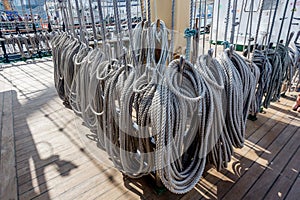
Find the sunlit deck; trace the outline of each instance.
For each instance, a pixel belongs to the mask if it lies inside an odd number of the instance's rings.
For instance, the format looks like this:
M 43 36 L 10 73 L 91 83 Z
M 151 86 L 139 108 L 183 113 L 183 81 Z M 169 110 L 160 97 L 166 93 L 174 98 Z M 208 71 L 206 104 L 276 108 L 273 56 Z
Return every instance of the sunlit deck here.
M 229 167 L 218 173 L 215 169 L 207 167 L 207 171 L 194 190 L 185 195 L 177 195 L 166 192 L 159 196 L 154 192 L 153 183 L 149 177 L 133 180 L 123 176 L 118 170 L 103 164 L 92 155 L 80 136 L 78 129 L 86 130 L 85 135 L 90 133 L 79 121 L 72 111 L 64 107 L 54 88 L 52 60 L 49 58 L 25 63 L 7 64 L 0 73 L 0 142 L 1 146 L 0 179 L 0 200 L 17 199 L 91 199 L 198 199 L 204 198 L 217 199 L 300 199 L 300 178 L 299 174 L 300 166 L 300 118 L 298 113 L 290 110 L 294 100 L 289 93 L 289 98 L 282 98 L 281 102 L 273 103 L 271 107 L 260 114 L 256 122 L 248 121 L 247 128 L 247 138 L 244 148 L 236 150 Z

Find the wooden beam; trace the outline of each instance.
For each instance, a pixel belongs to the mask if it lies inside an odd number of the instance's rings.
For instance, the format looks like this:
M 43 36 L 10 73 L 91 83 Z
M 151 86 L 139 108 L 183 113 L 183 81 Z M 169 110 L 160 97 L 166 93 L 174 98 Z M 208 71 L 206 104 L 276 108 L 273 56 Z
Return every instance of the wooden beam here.
M 0 109 L 2 116 L 1 122 L 2 126 L 0 130 L 1 132 L 0 137 L 1 135 L 0 146 L 1 146 L 0 177 L 1 182 L 0 187 L 0 199 L 8 199 L 12 200 L 14 199 L 18 199 L 17 188 L 17 176 L 16 172 L 15 151 L 14 135 L 13 126 L 12 101 L 12 96 L 13 94 L 11 90 L 10 91 L 0 92 L 0 100 L 2 100 L 0 104 Z
M 175 34 L 175 51 L 180 49 L 182 50 L 178 53 L 184 54 L 186 46 L 186 40 L 184 37 L 184 33 L 185 29 L 189 27 L 190 15 L 190 2 L 188 1 L 177 0 L 176 2 L 175 9 L 175 24 L 174 29 L 176 33 Z M 170 0 L 151 0 L 151 15 L 152 21 L 157 21 L 156 17 L 161 20 L 165 22 L 166 26 L 170 29 L 171 29 L 172 21 L 172 1 Z

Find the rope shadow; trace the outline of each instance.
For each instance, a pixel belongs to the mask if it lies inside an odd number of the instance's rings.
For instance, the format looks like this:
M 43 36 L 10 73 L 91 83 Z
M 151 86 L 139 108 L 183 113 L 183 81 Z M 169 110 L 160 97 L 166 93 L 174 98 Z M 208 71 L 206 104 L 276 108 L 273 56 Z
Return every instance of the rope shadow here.
M 60 176 L 69 176 L 71 171 L 78 167 L 76 165 L 69 161 L 61 159 L 59 155 L 52 155 L 47 158 L 41 158 L 37 148 L 37 144 L 34 140 L 32 134 L 28 134 L 26 137 L 26 145 L 24 150 L 21 144 L 16 141 L 18 141 L 17 136 L 15 131 L 19 131 L 19 134 L 26 133 L 31 133 L 30 129 L 24 117 L 19 117 L 16 115 L 18 111 L 26 110 L 26 105 L 21 105 L 17 97 L 17 92 L 13 90 L 9 91 L 1 92 L 4 94 L 10 96 L 13 103 L 12 107 L 13 119 L 14 126 L 16 122 L 24 124 L 18 130 L 14 130 L 15 136 L 15 148 L 16 156 L 15 154 L 17 174 L 18 193 L 19 197 L 22 196 L 28 198 L 32 198 L 41 194 L 43 194 L 45 199 L 51 199 L 48 193 L 47 180 L 45 176 L 45 168 L 51 165 L 55 165 L 58 172 Z M 30 147 L 30 151 L 22 154 L 28 147 Z M 33 109 L 30 112 L 32 113 L 36 111 Z M 36 180 L 37 185 L 33 185 Z M 50 147 L 51 149 L 51 144 L 48 144 Z

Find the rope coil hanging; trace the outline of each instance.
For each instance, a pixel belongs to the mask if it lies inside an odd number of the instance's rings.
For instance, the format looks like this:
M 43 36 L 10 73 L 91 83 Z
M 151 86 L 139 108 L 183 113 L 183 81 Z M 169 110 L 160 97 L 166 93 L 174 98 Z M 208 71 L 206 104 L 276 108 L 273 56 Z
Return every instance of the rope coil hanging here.
M 125 46 L 118 9 L 118 2 L 114 0 L 113 5 L 117 35 L 117 46 L 121 56 L 113 59 L 110 53 L 110 45 L 106 37 L 107 30 L 103 20 L 102 1 L 98 0 L 99 16 L 101 20 L 102 48 L 96 45 L 93 49 L 88 46 L 84 38 L 75 36 L 73 31 L 66 33 L 58 33 L 51 41 L 53 52 L 55 86 L 61 99 L 69 103 L 73 111 L 82 118 L 86 125 L 97 134 L 98 145 L 105 150 L 116 168 L 131 178 L 138 178 L 151 173 L 155 171 L 166 188 L 175 194 L 182 194 L 192 190 L 202 176 L 208 162 L 220 170 L 227 167 L 233 153 L 233 148 L 242 148 L 244 144 L 247 118 L 249 113 L 257 113 L 261 105 L 268 106 L 271 100 L 277 99 L 280 92 L 280 86 L 288 76 L 287 71 L 291 64 L 290 53 L 283 45 L 278 45 L 278 50 L 267 49 L 263 51 L 254 50 L 253 60 L 246 59 L 233 51 L 234 47 L 229 45 L 220 55 L 213 57 L 212 49 L 205 55 L 198 56 L 195 65 L 189 61 L 191 43 L 190 39 L 200 33 L 190 27 L 185 32 L 187 43 L 186 58 L 173 59 L 174 40 L 174 33 L 170 32 L 173 41 L 169 41 L 169 32 L 164 22 L 160 20 L 151 23 L 151 5 L 147 1 L 148 21 L 141 21 L 132 29 L 131 0 L 126 0 L 126 14 L 128 26 L 129 46 Z M 191 4 L 191 18 L 192 20 L 194 0 Z M 142 16 L 146 18 L 145 8 L 142 8 Z M 173 27 L 175 10 L 172 11 Z M 172 1 L 172 8 L 175 9 L 175 1 Z M 96 38 L 95 28 L 92 35 Z

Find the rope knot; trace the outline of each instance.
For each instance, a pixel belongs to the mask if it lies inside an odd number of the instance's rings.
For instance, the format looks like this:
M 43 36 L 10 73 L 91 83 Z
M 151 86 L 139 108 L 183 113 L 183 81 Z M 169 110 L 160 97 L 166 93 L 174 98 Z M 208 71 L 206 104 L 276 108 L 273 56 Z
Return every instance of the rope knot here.
M 228 41 L 224 41 L 223 43 L 222 41 L 222 45 L 224 45 L 225 49 L 229 48 L 230 47 L 230 43 Z
M 191 29 L 187 28 L 184 32 L 185 38 L 190 38 L 196 35 L 197 34 L 197 30 L 195 29 Z

